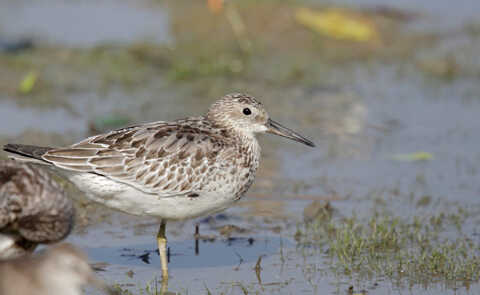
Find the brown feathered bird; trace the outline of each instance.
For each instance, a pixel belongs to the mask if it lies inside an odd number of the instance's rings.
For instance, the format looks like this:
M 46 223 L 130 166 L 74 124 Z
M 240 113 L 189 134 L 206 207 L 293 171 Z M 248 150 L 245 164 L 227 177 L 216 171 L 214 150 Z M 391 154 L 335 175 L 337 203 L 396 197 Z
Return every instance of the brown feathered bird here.
M 66 195 L 60 185 L 56 183 L 44 169 L 33 165 L 10 160 L 0 160 L 0 259 L 12 258 L 23 255 L 34 250 L 39 243 L 53 243 L 64 239 L 71 231 L 74 221 L 74 208 L 72 202 Z
M 259 133 L 270 133 L 296 141 L 311 147 L 316 146 L 313 142 L 294 131 L 283 126 L 270 118 L 263 105 L 253 97 L 246 94 L 237 93 L 224 96 L 212 104 L 204 116 L 182 119 L 171 122 L 160 121 L 132 126 L 90 137 L 68 147 L 56 148 L 16 144 L 8 144 L 3 147 L 5 151 L 48 165 L 70 180 L 91 199 L 107 206 L 133 215 L 157 217 L 161 219 L 157 240 L 162 269 L 162 275 L 165 281 L 168 277 L 166 247 L 166 221 L 171 220 L 179 220 L 198 217 L 223 210 L 231 206 L 245 194 L 252 184 L 261 158 L 260 145 L 255 136 Z

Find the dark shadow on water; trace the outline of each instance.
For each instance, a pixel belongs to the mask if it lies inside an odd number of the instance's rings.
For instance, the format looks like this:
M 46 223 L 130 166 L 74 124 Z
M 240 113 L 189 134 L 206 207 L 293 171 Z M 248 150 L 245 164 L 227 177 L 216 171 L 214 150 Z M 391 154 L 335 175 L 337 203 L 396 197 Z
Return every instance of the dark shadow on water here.
M 168 245 L 170 249 L 170 257 L 169 268 L 210 267 L 227 266 L 256 261 L 261 254 L 266 256 L 278 253 L 280 246 L 289 246 L 287 242 L 277 237 L 270 237 L 261 239 L 248 237 L 231 237 L 227 239 L 217 240 L 213 242 L 199 240 L 199 254 L 195 256 L 195 240 L 177 241 L 169 242 Z M 110 264 L 134 266 L 145 266 L 160 267 L 160 262 L 158 253 L 153 243 L 140 245 L 119 247 L 109 247 L 85 248 L 91 260 L 105 262 Z

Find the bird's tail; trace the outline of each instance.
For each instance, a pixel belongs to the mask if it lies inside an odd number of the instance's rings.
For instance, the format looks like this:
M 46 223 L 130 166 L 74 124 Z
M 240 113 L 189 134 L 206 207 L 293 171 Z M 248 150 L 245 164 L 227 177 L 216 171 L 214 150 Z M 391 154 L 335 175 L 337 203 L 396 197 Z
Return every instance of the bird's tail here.
M 7 152 L 12 153 L 16 155 L 20 155 L 21 159 L 25 160 L 25 158 L 37 160 L 39 160 L 43 162 L 48 162 L 44 160 L 43 161 L 42 157 L 46 152 L 54 148 L 50 147 L 42 147 L 30 145 L 14 144 L 7 144 L 3 146 L 3 150 Z

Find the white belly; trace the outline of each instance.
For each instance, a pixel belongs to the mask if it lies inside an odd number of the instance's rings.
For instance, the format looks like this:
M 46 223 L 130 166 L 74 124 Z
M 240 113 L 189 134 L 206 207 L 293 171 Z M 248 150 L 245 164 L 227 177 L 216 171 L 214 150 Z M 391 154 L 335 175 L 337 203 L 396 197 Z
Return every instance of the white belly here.
M 233 204 L 235 200 L 235 195 L 232 191 L 218 190 L 214 192 L 204 193 L 200 193 L 198 197 L 191 198 L 183 195 L 168 197 L 161 197 L 157 195 L 144 193 L 128 185 L 120 183 L 98 175 L 87 173 L 77 173 L 68 175 L 68 179 L 76 185 L 81 190 L 86 193 L 87 197 L 92 200 L 111 208 L 135 215 L 145 215 L 157 217 L 164 219 L 175 220 L 193 218 L 224 210 Z
M 15 236 L 6 234 L 0 234 L 0 260 L 3 260 L 10 259 L 22 256 L 27 254 L 29 252 L 27 251 L 16 244 L 17 239 Z

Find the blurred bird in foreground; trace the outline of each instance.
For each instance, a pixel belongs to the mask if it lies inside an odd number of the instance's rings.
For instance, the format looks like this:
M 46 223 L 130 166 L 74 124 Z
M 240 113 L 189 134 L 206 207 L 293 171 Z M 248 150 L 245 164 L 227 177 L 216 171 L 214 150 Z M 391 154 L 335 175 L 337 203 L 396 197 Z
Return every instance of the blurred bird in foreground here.
M 36 255 L 30 255 L 6 261 L 0 262 L 0 294 L 5 295 L 78 295 L 82 294 L 82 287 L 88 285 L 92 285 L 108 294 L 117 294 L 102 281 L 96 278 L 95 274 L 89 264 L 86 255 L 81 252 L 69 244 L 61 244 L 53 246 L 43 253 Z
M 0 259 L 18 257 L 34 250 L 39 243 L 53 243 L 64 239 L 70 232 L 73 226 L 74 218 L 74 208 L 72 202 L 65 194 L 63 190 L 50 176 L 44 169 L 33 165 L 11 160 L 0 160 Z

